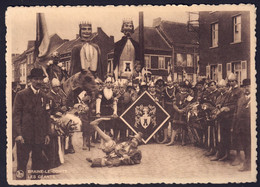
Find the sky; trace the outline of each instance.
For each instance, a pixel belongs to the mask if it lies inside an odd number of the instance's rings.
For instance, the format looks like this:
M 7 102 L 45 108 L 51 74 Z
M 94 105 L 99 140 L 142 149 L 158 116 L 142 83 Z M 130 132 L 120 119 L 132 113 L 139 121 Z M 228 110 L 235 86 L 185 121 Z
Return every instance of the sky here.
M 7 32 L 10 33 L 11 47 L 12 53 L 21 53 L 26 50 L 28 40 L 35 40 L 36 36 L 36 12 L 44 12 L 49 35 L 56 33 L 63 39 L 74 39 L 79 30 L 78 24 L 83 21 L 90 21 L 92 24 L 93 32 L 96 32 L 97 27 L 101 27 L 105 33 L 109 36 L 111 35 L 115 37 L 115 42 L 121 39 L 123 35 L 120 31 L 122 24 L 122 20 L 126 18 L 133 20 L 135 29 L 138 25 L 138 20 L 139 12 L 143 10 L 144 16 L 144 26 L 152 26 L 153 19 L 160 17 L 164 20 L 187 23 L 188 19 L 188 13 L 182 9 L 171 6 L 159 6 L 155 7 L 149 6 L 142 7 L 126 6 L 113 7 L 111 6 L 106 7 L 37 7 L 23 7 L 9 8 L 6 15 L 7 21 Z

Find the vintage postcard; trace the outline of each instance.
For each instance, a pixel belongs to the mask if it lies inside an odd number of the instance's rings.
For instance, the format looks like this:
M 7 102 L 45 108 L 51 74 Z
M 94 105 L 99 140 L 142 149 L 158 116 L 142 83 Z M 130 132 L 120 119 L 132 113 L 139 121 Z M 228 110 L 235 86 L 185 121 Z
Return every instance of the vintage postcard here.
M 238 5 L 150 6 L 132 6 L 22 7 L 9 7 L 6 12 L 7 42 L 6 64 L 7 70 L 6 100 L 7 104 L 7 180 L 11 185 L 52 184 L 103 184 L 200 183 L 235 183 L 256 182 L 257 171 L 256 166 L 257 153 L 256 126 L 257 113 L 255 68 L 256 36 L 256 6 L 242 4 Z

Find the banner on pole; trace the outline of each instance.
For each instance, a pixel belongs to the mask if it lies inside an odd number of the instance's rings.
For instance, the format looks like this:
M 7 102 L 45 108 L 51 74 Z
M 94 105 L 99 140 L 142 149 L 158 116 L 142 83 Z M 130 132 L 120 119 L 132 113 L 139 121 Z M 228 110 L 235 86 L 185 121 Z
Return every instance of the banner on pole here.
M 159 103 L 154 101 L 153 97 L 146 91 L 130 106 L 129 107 L 120 117 L 125 124 L 136 134 L 139 132 L 143 132 L 143 142 L 146 144 L 153 136 L 163 125 L 170 117 L 170 116 L 163 108 Z

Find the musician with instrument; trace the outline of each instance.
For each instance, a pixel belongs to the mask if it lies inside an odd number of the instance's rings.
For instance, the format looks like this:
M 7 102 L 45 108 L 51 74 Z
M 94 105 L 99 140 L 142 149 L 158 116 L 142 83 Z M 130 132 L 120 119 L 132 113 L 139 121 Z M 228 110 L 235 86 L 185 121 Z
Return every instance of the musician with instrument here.
M 228 93 L 228 89 L 226 81 L 223 79 L 221 79 L 217 84 L 220 94 L 216 101 L 216 107 L 214 115 L 214 117 L 212 118 L 216 119 L 217 131 L 217 140 L 216 153 L 212 159 L 211 157 L 211 161 L 221 161 L 226 159 L 226 158 L 225 154 L 227 150 L 225 150 L 225 143 L 228 142 L 229 133 L 230 129 L 229 130 L 228 126 L 225 126 L 225 122 L 222 120 L 225 120 L 226 111 L 225 108 L 223 109 L 224 106 L 227 101 L 229 92 Z
M 217 138 L 216 133 L 217 131 L 215 121 L 214 119 L 210 119 L 210 117 L 208 117 L 206 122 L 207 128 L 207 136 L 208 148 L 208 152 L 204 155 L 207 156 L 211 156 L 215 154 L 216 154 L 216 142 L 217 144 L 216 136 Z M 214 107 L 216 107 L 216 101 L 220 93 L 217 88 L 216 82 L 212 80 L 208 82 L 208 87 L 206 91 L 204 93 L 202 97 L 204 103 L 206 103 Z
M 179 85 L 179 89 L 177 93 L 175 98 L 173 100 L 173 110 L 174 108 L 173 115 L 174 115 L 172 123 L 172 133 L 170 142 L 167 144 L 165 145 L 169 146 L 174 145 L 175 139 L 175 135 L 176 137 L 177 133 L 181 133 L 182 135 L 182 145 L 185 145 L 185 141 L 187 129 L 186 116 L 185 117 L 186 110 L 193 98 L 188 91 L 189 89 L 188 85 L 184 82 L 180 82 Z

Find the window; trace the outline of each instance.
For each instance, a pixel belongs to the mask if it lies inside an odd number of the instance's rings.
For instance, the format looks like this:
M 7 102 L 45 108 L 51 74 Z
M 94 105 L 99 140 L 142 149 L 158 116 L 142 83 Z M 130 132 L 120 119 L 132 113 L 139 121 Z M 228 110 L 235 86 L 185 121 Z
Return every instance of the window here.
M 113 69 L 113 60 L 112 59 L 108 59 L 107 64 L 107 73 L 112 73 Z
M 145 68 L 146 66 L 149 70 L 151 67 L 150 56 L 145 56 Z
M 231 71 L 231 64 L 229 64 L 231 63 L 227 64 L 227 71 Z
M 151 56 L 151 69 L 157 69 L 158 67 L 158 56 Z
M 241 42 L 241 15 L 233 17 L 233 42 Z
M 193 59 L 191 54 L 187 54 L 187 67 L 193 67 Z
M 212 47 L 217 47 L 218 45 L 218 23 L 213 23 L 215 24 L 211 24 L 211 43 L 212 41 L 211 46 Z
M 159 58 L 158 69 L 165 69 L 165 64 L 164 57 L 160 56 Z
M 177 52 L 176 60 L 176 64 L 177 66 L 181 66 L 185 67 L 187 64 L 185 56 L 186 56 L 186 55 L 178 53 Z
M 168 69 L 168 67 L 171 63 L 171 57 L 165 57 L 165 69 Z

